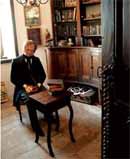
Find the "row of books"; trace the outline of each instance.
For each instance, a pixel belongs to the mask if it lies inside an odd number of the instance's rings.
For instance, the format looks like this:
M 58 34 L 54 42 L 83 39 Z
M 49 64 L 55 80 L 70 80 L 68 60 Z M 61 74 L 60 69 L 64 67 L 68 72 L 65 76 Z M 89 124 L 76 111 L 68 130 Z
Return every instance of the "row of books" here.
M 61 24 L 57 25 L 57 35 L 60 36 L 65 36 L 63 37 L 70 36 L 76 36 L 77 34 L 77 28 L 76 30 L 77 26 L 76 28 L 76 23 L 64 23 L 63 25 L 63 23 L 60 25 Z
M 94 25 L 96 24 L 92 25 L 83 26 L 83 34 L 84 36 L 93 35 L 100 35 L 101 33 L 101 25 L 99 24 Z
M 55 10 L 55 21 L 58 22 L 64 22 L 75 21 L 76 19 L 76 8 L 72 9 L 64 10 Z
M 63 0 L 54 0 L 54 7 L 59 7 L 57 8 L 65 7 L 65 4 Z
M 59 79 L 49 79 L 47 82 L 49 94 L 53 95 L 57 95 L 63 92 L 64 90 L 64 85 L 63 80 Z

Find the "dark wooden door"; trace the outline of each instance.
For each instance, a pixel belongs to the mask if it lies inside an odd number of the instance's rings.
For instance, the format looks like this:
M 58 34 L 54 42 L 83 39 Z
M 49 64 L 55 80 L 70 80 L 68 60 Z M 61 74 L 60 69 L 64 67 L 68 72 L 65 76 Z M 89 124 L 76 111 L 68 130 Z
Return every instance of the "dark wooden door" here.
M 102 79 L 107 82 L 102 84 L 105 86 L 105 83 L 109 89 L 105 92 L 109 94 L 107 107 L 105 107 L 105 103 L 103 103 L 103 108 L 102 115 L 103 119 L 102 126 L 102 142 L 103 147 L 102 148 L 103 158 L 126 158 L 126 159 L 130 158 L 129 145 L 130 147 L 129 138 L 130 131 L 129 128 L 130 123 L 129 120 L 130 115 L 129 108 L 129 73 L 130 65 L 129 67 L 130 43 L 130 30 L 129 32 L 130 24 L 130 0 L 103 0 L 103 8 L 102 6 L 103 14 L 103 54 L 102 59 L 103 65 L 107 66 L 114 63 L 113 68 L 115 69 L 108 69 L 106 72 L 104 76 L 107 79 Z M 110 141 L 107 143 L 106 139 Z
M 102 63 L 103 65 L 110 64 L 112 61 L 114 50 L 114 0 L 102 0 Z

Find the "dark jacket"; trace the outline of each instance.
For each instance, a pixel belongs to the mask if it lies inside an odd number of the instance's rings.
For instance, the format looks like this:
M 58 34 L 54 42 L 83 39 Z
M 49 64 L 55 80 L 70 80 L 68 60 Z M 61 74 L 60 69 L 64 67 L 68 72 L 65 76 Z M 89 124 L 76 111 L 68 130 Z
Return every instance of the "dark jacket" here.
M 43 83 L 46 77 L 45 72 L 41 63 L 38 57 L 32 56 L 31 59 L 30 68 L 29 70 L 28 64 L 27 60 L 30 59 L 30 58 L 26 57 L 28 56 L 22 55 L 13 60 L 12 64 L 11 73 L 11 81 L 15 86 L 14 94 L 14 98 L 13 103 L 15 107 L 16 103 L 16 99 L 17 95 L 20 90 L 23 90 L 23 84 L 34 85 L 36 85 L 38 83 Z

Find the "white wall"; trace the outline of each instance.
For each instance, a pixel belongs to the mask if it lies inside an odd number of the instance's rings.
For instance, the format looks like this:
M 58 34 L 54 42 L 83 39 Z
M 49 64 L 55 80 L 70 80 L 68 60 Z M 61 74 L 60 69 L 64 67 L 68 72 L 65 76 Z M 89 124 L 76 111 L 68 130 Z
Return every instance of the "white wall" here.
M 25 40 L 27 37 L 27 33 L 26 31 L 27 27 L 25 27 L 24 11 L 24 9 L 22 5 L 18 4 L 19 3 L 15 0 L 14 1 L 15 11 L 15 15 L 16 25 L 17 33 L 18 43 L 19 51 L 22 51 L 22 45 Z M 50 0 L 49 1 L 47 4 L 41 5 L 40 6 L 40 14 L 41 26 L 40 24 L 41 32 L 41 37 L 43 45 L 44 43 L 45 39 L 44 32 L 45 34 L 45 29 L 47 28 L 51 34 L 52 36 L 52 22 L 51 17 L 52 19 L 51 15 Z
M 45 29 L 47 28 L 51 34 L 52 37 L 52 21 L 50 4 L 50 0 L 49 1 L 47 4 L 41 5 L 40 4 L 41 23 L 40 27 L 41 29 L 41 33 L 42 45 L 38 47 L 37 51 L 35 55 L 39 57 L 47 74 L 46 58 L 45 56 L 44 47 L 45 35 L 44 37 Z M 24 8 L 15 0 L 14 1 L 15 11 L 16 29 L 17 34 L 18 46 L 19 53 L 23 52 L 22 51 L 23 42 L 27 39 L 27 35 L 26 30 L 27 29 L 25 25 L 24 16 Z M 8 64 L 1 64 L 1 81 L 5 81 L 7 89 L 7 92 L 10 99 L 12 99 L 13 93 L 13 86 L 11 82 L 10 81 L 10 77 L 11 63 L 6 63 Z

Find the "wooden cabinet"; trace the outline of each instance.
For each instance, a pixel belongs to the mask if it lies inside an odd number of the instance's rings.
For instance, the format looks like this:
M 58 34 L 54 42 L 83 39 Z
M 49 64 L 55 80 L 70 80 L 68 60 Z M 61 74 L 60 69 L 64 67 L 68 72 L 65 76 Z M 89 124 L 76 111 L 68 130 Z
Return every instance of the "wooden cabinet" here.
M 101 49 L 95 48 L 91 48 L 77 47 L 73 48 L 69 47 L 71 48 L 48 48 L 46 52 L 47 52 L 47 62 L 48 74 L 48 78 L 58 78 L 66 80 L 71 82 L 72 81 L 77 81 L 83 83 L 91 84 L 94 86 L 98 87 L 99 85 L 99 79 L 97 76 L 97 70 L 100 65 L 101 67 Z
M 78 53 L 79 61 L 79 80 L 83 81 L 87 81 L 90 80 L 91 76 L 91 56 L 89 50 L 85 49 L 79 49 L 81 50 L 77 52 L 80 52 Z
M 45 50 L 44 50 L 46 55 L 47 69 L 47 74 L 48 78 L 57 78 L 57 67 L 56 62 L 55 53 L 51 52 L 49 49 L 45 48 Z
M 66 79 L 64 78 L 66 78 L 67 66 L 67 60 L 66 55 L 64 51 L 65 50 L 59 49 L 61 50 L 56 50 L 58 51 L 54 52 L 55 56 L 56 70 L 56 78 Z
M 94 50 L 96 51 L 92 50 L 94 51 L 91 53 L 91 71 L 92 77 L 91 75 L 91 80 L 93 83 L 97 83 L 98 85 L 99 80 L 98 75 L 99 71 L 99 67 L 103 66 L 102 65 L 101 58 L 101 54 L 97 51 L 99 50 Z
M 54 38 L 53 36 L 55 46 L 59 46 L 61 45 L 60 43 L 64 41 L 65 43 L 69 43 L 69 39 L 71 39 L 73 45 L 75 46 L 80 45 L 98 47 L 96 46 L 101 45 L 101 0 L 86 0 L 88 1 L 80 0 L 75 0 L 71 1 L 67 0 L 54 0 L 51 2 L 52 14 L 52 18 L 53 32 Z
M 72 80 L 76 80 L 78 77 L 78 63 L 77 50 L 75 49 L 68 49 L 67 53 L 66 51 L 67 63 L 67 73 L 66 71 L 67 75 L 67 79 Z

